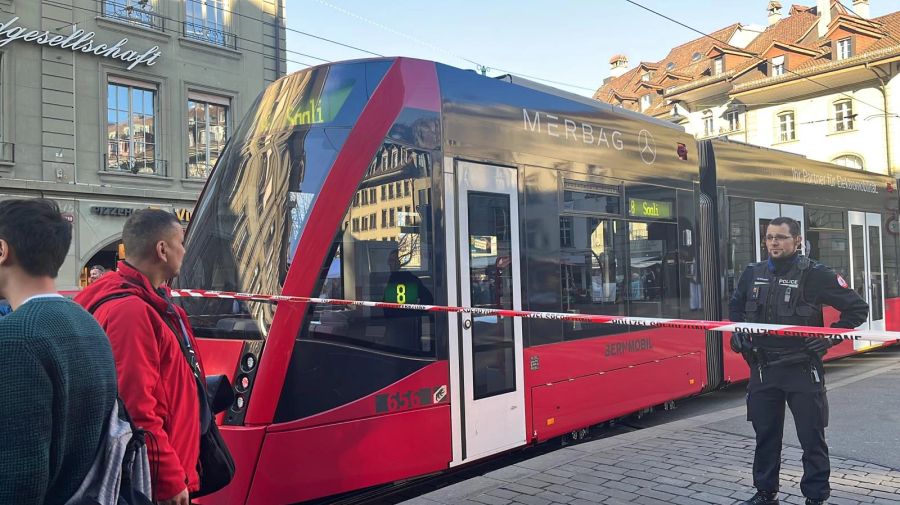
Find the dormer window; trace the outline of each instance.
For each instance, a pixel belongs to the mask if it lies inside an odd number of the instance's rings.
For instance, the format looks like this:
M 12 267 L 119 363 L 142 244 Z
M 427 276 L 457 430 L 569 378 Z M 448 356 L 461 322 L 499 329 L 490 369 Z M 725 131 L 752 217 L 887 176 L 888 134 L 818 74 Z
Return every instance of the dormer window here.
M 700 60 L 702 56 L 699 52 L 694 52 L 691 59 L 692 62 L 696 62 Z
M 852 54 L 852 49 L 851 40 L 848 36 L 847 38 L 841 39 L 837 41 L 836 50 L 836 60 L 843 60 L 849 58 Z
M 724 67 L 724 59 L 721 55 L 713 60 L 713 75 L 719 75 L 723 73 Z
M 772 58 L 772 67 L 771 76 L 779 76 L 784 75 L 785 71 L 785 56 L 782 55 Z
M 646 110 L 650 107 L 651 103 L 651 98 L 652 98 L 650 94 L 642 95 L 640 101 L 641 111 L 645 111 Z
M 641 81 L 645 82 L 649 82 L 653 77 L 653 72 L 651 71 L 645 71 L 641 76 Z
M 673 70 L 675 67 L 675 63 L 673 62 L 669 62 L 666 66 L 666 70 L 669 71 Z

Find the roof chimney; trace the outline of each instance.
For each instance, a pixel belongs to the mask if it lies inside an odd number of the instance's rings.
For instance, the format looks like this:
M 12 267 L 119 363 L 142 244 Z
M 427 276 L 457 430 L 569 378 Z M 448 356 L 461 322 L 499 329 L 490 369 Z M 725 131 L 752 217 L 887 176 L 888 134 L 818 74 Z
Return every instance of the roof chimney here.
M 781 12 L 782 4 L 776 0 L 773 0 L 768 3 L 767 9 L 768 17 L 768 26 L 772 26 L 781 20 L 782 16 Z
M 869 0 L 853 0 L 853 5 L 852 9 L 855 14 L 861 18 L 870 19 L 870 9 Z
M 628 69 L 628 60 L 626 56 L 621 54 L 617 54 L 610 59 L 610 76 L 614 78 L 618 77 L 624 74 Z
M 818 37 L 821 38 L 827 33 L 829 24 L 831 23 L 831 0 L 817 0 L 817 13 L 819 16 L 817 29 Z

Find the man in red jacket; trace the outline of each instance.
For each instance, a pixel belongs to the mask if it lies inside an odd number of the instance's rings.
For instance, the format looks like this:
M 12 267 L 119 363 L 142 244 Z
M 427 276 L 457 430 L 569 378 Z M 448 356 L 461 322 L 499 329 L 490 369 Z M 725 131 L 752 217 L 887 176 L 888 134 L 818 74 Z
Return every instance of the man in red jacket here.
M 183 229 L 173 214 L 157 209 L 135 211 L 122 229 L 127 259 L 119 263 L 118 271 L 106 274 L 76 296 L 74 300 L 92 312 L 109 337 L 117 367 L 119 393 L 135 423 L 152 434 L 156 443 L 149 442 L 154 498 L 163 505 L 189 505 L 189 492 L 199 489 L 198 465 L 201 416 L 200 394 L 194 372 L 203 377 L 199 356 L 195 354 L 196 344 L 186 313 L 171 303 L 166 283 L 178 274 L 185 253 Z M 195 357 L 189 365 L 185 352 Z

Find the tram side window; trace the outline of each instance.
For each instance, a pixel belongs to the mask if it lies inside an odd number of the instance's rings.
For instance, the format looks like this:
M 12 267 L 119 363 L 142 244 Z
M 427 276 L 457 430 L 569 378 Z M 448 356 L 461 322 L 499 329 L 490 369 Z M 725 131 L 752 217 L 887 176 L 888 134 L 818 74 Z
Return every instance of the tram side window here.
M 846 211 L 834 209 L 807 207 L 807 221 L 808 227 L 804 241 L 804 249 L 810 258 L 828 265 L 845 278 L 850 278 L 849 260 L 850 254 L 846 224 Z
M 416 189 L 401 199 L 408 203 L 393 221 L 366 228 L 345 227 L 335 239 L 332 248 L 333 252 L 322 272 L 319 297 L 355 300 L 418 304 L 434 304 L 434 282 L 432 252 L 430 160 L 430 155 L 409 157 L 407 168 L 390 167 L 388 179 L 378 166 L 372 172 L 373 176 L 362 183 L 373 191 L 383 186 L 394 187 L 402 180 Z M 434 317 L 432 313 L 400 309 L 331 305 L 313 305 L 308 324 L 300 336 L 300 340 L 327 341 L 409 356 L 422 357 L 435 357 L 434 330 Z M 363 211 L 351 206 L 342 223 L 353 223 Z
M 679 317 L 679 267 L 677 227 L 675 223 L 647 222 L 628 222 L 628 236 L 630 256 L 624 295 L 628 301 L 628 315 L 643 317 Z
M 628 184 L 625 190 L 627 215 L 635 221 L 628 221 L 627 237 L 629 248 L 628 269 L 624 288 L 627 301 L 628 315 L 644 317 L 679 317 L 680 313 L 680 258 L 676 207 L 677 193 L 674 189 L 648 185 Z
M 753 218 L 753 204 L 751 200 L 732 197 L 729 201 L 729 222 L 726 231 L 730 231 L 728 240 L 727 265 L 724 299 L 726 304 L 736 288 L 738 280 L 746 267 L 756 261 L 755 254 L 756 248 Z
M 594 217 L 560 216 L 560 274 L 563 312 L 578 314 L 624 315 L 628 289 L 626 279 L 626 236 L 624 221 Z M 607 324 L 601 325 L 576 322 L 565 322 L 563 327 L 564 339 L 570 340 L 600 336 L 628 331 L 625 326 Z

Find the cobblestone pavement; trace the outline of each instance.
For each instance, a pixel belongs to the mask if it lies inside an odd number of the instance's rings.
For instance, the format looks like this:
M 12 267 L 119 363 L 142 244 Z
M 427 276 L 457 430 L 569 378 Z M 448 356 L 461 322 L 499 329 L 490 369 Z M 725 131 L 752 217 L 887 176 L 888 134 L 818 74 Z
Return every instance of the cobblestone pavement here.
M 713 504 L 732 505 L 753 495 L 751 470 L 754 441 L 752 437 L 715 430 L 712 425 L 746 414 L 741 406 L 561 449 L 438 490 L 405 502 L 406 505 L 460 504 L 464 505 L 639 504 Z M 828 503 L 834 505 L 880 504 L 900 504 L 900 470 L 832 455 L 832 496 Z M 802 471 L 800 447 L 784 444 L 781 474 L 781 504 L 804 504 L 799 484 Z M 890 431 L 897 427 L 881 427 Z

